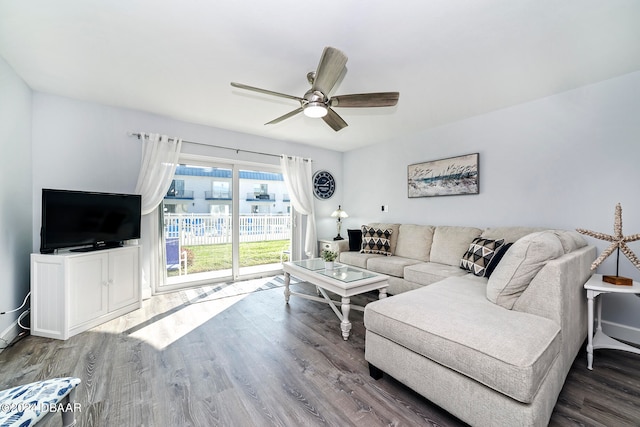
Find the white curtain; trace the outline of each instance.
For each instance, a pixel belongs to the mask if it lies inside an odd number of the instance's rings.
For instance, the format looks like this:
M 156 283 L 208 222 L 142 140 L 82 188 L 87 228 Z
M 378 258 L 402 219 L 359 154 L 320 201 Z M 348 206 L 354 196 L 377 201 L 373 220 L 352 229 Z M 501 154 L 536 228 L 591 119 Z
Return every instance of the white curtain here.
M 181 148 L 182 140 L 162 135 L 141 133 L 140 137 L 142 145 L 142 158 L 141 167 L 135 192 L 142 195 L 142 216 L 141 230 L 142 258 L 141 263 L 143 287 L 143 296 L 148 298 L 151 294 L 153 284 L 158 285 L 164 280 L 163 267 L 162 228 L 161 229 L 159 206 L 170 187 L 176 168 Z
M 306 216 L 306 230 L 304 250 L 307 256 L 312 258 L 317 255 L 317 244 L 312 179 L 312 162 L 299 157 L 290 157 L 282 154 L 281 159 L 281 166 L 283 173 L 284 181 L 291 199 L 291 202 L 295 210 Z
M 170 138 L 165 135 L 152 134 L 146 135 L 142 132 L 140 135 L 142 142 L 143 151 L 141 167 L 136 187 L 136 193 L 142 194 L 142 215 L 150 214 L 160 204 L 170 187 L 175 171 L 182 143 L 182 139 Z

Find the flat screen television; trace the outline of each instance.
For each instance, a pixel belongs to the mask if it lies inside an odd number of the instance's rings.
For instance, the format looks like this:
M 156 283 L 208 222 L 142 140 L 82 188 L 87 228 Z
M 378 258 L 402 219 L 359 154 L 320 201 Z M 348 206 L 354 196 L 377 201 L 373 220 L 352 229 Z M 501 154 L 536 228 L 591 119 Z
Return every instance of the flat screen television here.
M 141 195 L 123 194 L 47 189 L 42 189 L 42 220 L 40 253 L 53 253 L 56 249 L 67 248 L 76 251 L 88 251 L 120 246 L 127 240 L 140 238 L 141 220 Z

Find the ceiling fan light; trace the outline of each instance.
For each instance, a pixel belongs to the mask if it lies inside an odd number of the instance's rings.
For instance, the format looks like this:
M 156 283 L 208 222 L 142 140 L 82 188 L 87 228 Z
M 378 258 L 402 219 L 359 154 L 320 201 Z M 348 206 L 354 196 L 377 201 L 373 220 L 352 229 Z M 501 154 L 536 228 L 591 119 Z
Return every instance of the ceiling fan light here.
M 303 112 L 307 117 L 316 118 L 320 118 L 326 116 L 328 112 L 327 107 L 321 102 L 309 102 L 305 107 Z

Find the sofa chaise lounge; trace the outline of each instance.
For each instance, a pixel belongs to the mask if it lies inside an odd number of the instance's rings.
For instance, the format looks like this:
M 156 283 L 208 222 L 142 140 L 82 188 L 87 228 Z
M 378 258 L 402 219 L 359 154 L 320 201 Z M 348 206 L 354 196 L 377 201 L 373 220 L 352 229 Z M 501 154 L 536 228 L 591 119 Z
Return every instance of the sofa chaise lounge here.
M 340 262 L 370 269 L 390 276 L 389 293 L 395 296 L 366 305 L 364 317 L 366 332 L 365 358 L 370 364 L 371 375 L 376 379 L 387 373 L 467 423 L 485 426 L 540 426 L 547 425 L 568 372 L 586 336 L 586 302 L 583 285 L 591 275 L 590 267 L 596 252 L 577 232 L 513 227 L 489 229 L 389 224 L 369 224 L 370 229 L 390 231 L 383 253 L 348 251 L 346 242 L 341 245 Z M 472 248 L 474 243 L 483 254 L 493 252 L 493 256 L 479 257 L 477 264 L 465 269 L 460 267 L 462 259 Z M 490 266 L 493 273 L 485 277 Z

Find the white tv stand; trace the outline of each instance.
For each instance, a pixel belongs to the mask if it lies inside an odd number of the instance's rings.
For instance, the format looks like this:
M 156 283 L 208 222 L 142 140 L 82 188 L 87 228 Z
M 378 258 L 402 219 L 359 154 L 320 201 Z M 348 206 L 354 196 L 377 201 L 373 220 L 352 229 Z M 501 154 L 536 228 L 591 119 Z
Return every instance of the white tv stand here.
M 57 254 L 39 254 L 35 253 L 31 255 L 31 335 L 66 340 L 72 336 L 139 308 L 141 304 L 141 291 L 140 246 L 125 246 L 123 247 L 87 252 L 61 252 Z

